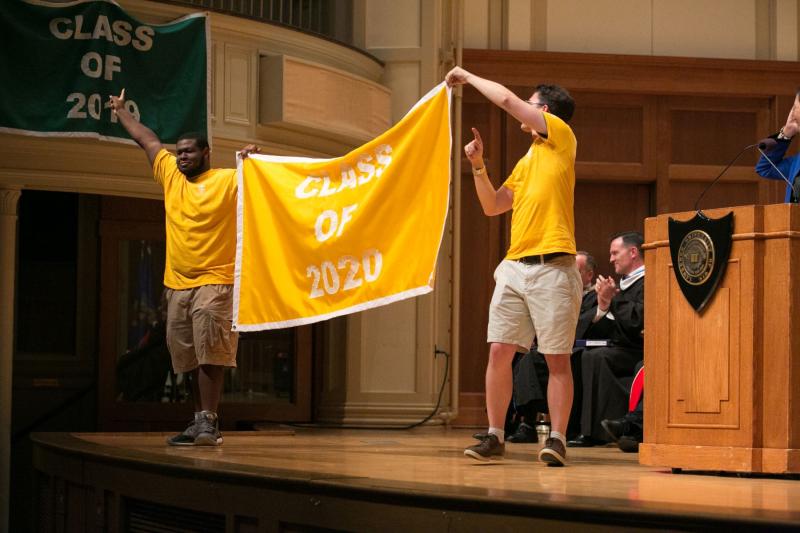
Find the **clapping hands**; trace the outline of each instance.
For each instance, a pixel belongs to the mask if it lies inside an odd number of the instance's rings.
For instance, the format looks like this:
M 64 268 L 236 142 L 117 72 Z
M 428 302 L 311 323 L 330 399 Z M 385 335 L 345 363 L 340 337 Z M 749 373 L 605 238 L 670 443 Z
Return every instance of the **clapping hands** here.
M 611 300 L 619 291 L 613 278 L 600 275 L 597 278 L 595 285 L 595 290 L 597 294 L 598 302 L 598 306 L 600 310 L 606 311 L 609 309 Z

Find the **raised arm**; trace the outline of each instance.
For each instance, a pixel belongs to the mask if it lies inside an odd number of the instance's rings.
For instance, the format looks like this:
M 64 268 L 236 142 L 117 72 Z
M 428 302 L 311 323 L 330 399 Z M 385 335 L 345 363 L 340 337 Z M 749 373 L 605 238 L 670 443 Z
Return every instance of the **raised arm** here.
M 495 189 L 488 176 L 483 157 L 483 143 L 479 132 L 476 128 L 472 128 L 474 139 L 464 147 L 465 153 L 472 167 L 476 191 L 484 213 L 489 216 L 497 215 L 505 212 L 512 208 L 513 200 L 513 191 L 503 186 L 498 189 Z
M 784 158 L 785 154 L 789 147 L 790 143 L 786 141 L 779 141 L 775 147 L 770 151 L 766 153 L 766 156 L 762 155 L 756 165 L 755 170 L 761 177 L 773 179 L 782 180 L 782 177 L 768 161 L 767 156 L 771 160 L 774 165 L 778 167 L 783 174 L 788 177 L 791 171 L 793 157 Z
M 118 97 L 111 95 L 107 104 L 113 111 L 122 125 L 134 141 L 144 149 L 152 168 L 156 156 L 163 147 L 161 142 L 154 132 L 146 126 L 138 121 L 126 110 L 124 96 L 125 92 L 124 88 Z
M 454 67 L 446 76 L 445 81 L 450 86 L 465 84 L 471 85 L 485 96 L 490 101 L 507 112 L 520 122 L 527 125 L 534 131 L 544 136 L 547 136 L 547 123 L 540 108 L 518 97 L 511 91 L 502 85 L 487 79 L 481 78 L 459 67 Z
M 767 157 L 786 176 L 790 173 L 794 157 L 785 158 L 785 154 L 789 148 L 792 138 L 797 134 L 800 129 L 800 124 L 796 115 L 800 111 L 797 99 L 789 113 L 785 124 L 777 135 L 772 136 L 777 141 L 777 145 L 767 153 L 767 156 L 762 155 L 756 166 L 756 172 L 762 177 L 774 179 L 784 179 L 766 158 Z

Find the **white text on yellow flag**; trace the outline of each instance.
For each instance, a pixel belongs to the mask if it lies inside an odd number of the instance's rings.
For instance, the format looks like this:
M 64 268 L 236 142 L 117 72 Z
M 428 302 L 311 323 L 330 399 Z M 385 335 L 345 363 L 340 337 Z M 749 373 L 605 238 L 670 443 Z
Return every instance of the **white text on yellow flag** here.
M 450 130 L 450 91 L 442 83 L 422 98 L 404 118 L 384 134 L 338 159 L 316 159 L 253 155 L 239 163 L 238 230 L 234 296 L 234 329 L 245 331 L 293 327 L 368 309 L 432 291 L 437 257 L 442 238 L 449 199 L 451 135 Z

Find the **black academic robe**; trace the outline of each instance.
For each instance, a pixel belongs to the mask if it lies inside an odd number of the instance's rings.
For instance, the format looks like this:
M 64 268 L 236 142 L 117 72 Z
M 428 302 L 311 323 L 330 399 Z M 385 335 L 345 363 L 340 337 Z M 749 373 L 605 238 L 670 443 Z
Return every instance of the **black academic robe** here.
M 588 331 L 592 325 L 592 322 L 596 313 L 597 303 L 597 294 L 593 288 L 583 295 L 578 322 L 576 329 L 576 339 L 588 339 L 587 335 Z
M 612 299 L 609 310 L 614 317 L 613 321 L 606 316 L 590 326 L 587 331 L 587 338 L 610 339 L 614 346 L 586 348 L 581 354 L 582 400 L 580 419 L 581 433 L 599 440 L 609 440 L 601 425 L 602 420 L 620 418 L 627 413 L 629 389 L 636 365 L 643 359 L 644 300 L 644 276 Z
M 591 322 L 596 314 L 597 308 L 596 294 L 593 308 L 586 314 L 590 317 L 585 334 L 587 339 L 610 339 L 614 345 L 642 350 L 643 346 L 644 314 L 644 277 L 641 277 L 625 290 L 620 292 L 612 298 L 608 312 L 614 316 L 613 320 L 605 316 L 595 323 Z M 582 313 L 581 318 L 585 317 Z

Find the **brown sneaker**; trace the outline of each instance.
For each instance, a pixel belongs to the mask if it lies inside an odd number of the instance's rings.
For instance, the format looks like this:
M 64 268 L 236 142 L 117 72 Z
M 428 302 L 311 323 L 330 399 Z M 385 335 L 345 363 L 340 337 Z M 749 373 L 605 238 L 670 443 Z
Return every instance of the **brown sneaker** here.
M 194 446 L 219 446 L 223 443 L 223 439 L 218 429 L 218 417 L 216 413 L 204 410 L 200 412 L 200 418 L 197 425 L 197 433 L 194 442 Z
M 486 438 L 479 443 L 469 447 L 464 450 L 464 455 L 470 457 L 479 461 L 502 460 L 505 450 L 504 443 L 500 443 L 496 435 L 490 433 Z
M 540 451 L 538 456 L 539 460 L 545 463 L 549 466 L 564 466 L 566 463 L 566 449 L 563 443 L 559 439 L 553 438 L 548 438 L 545 442 L 544 446 Z
M 195 446 L 195 439 L 197 435 L 200 421 L 202 418 L 201 412 L 194 412 L 194 419 L 183 432 L 173 436 L 167 439 L 167 443 L 171 446 Z

